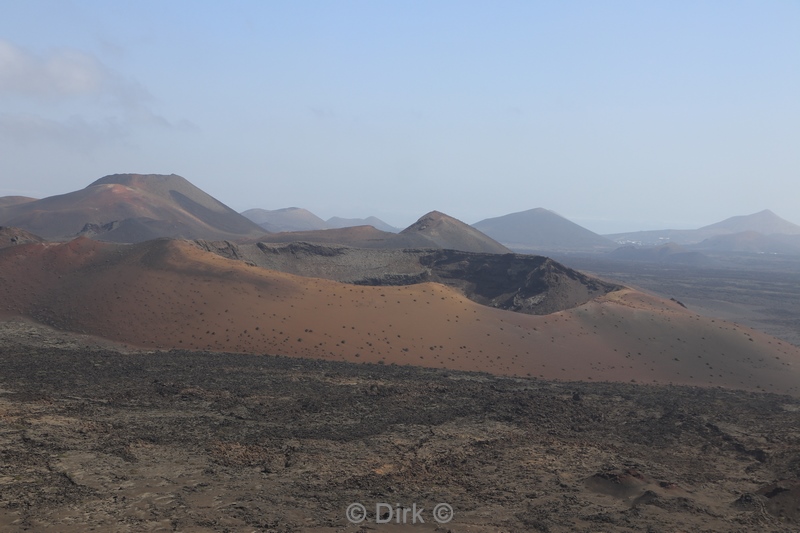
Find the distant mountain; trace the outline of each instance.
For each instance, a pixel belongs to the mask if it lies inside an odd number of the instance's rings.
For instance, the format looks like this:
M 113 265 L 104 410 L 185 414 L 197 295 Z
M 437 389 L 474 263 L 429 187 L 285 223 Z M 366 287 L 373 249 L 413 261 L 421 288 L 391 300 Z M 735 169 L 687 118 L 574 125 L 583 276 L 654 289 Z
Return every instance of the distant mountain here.
M 336 244 L 360 248 L 385 249 L 409 249 L 428 248 L 447 249 L 471 252 L 498 253 L 508 253 L 510 250 L 470 226 L 447 215 L 434 211 L 423 216 L 416 222 L 399 233 L 382 232 L 371 225 L 301 232 L 286 232 L 263 235 L 258 241 L 268 243 L 281 243 L 304 242 L 318 244 Z
M 785 220 L 769 210 L 764 210 L 754 214 L 742 216 L 735 216 L 714 224 L 702 227 L 697 231 L 704 232 L 713 232 L 718 235 L 725 234 L 731 234 L 745 232 L 756 232 L 766 235 L 778 234 L 787 235 L 800 235 L 800 226 Z
M 362 226 L 371 226 L 379 230 L 394 233 L 399 233 L 400 229 L 396 228 L 373 216 L 366 218 L 350 218 L 332 217 L 326 221 L 306 209 L 295 207 L 291 207 L 274 210 L 257 209 L 250 209 L 240 213 L 266 230 L 273 233 L 314 231 L 328 229 L 338 229 Z
M 263 235 L 251 242 L 276 243 L 291 243 L 302 242 L 318 244 L 335 244 L 359 248 L 386 249 L 420 248 L 429 247 L 431 242 L 419 237 L 402 236 L 395 233 L 381 231 L 372 226 L 356 226 L 351 227 L 322 230 L 287 232 L 274 233 Z
M 412 235 L 422 237 L 429 241 L 433 247 L 464 251 L 494 253 L 509 253 L 510 250 L 478 229 L 470 226 L 454 218 L 437 211 L 432 211 L 407 228 L 400 232 L 400 235 L 408 236 Z
M 239 239 L 257 236 L 264 232 L 261 228 L 178 175 L 117 174 L 104 177 L 78 191 L 33 201 L 0 207 L 0 224 L 19 227 L 48 239 L 62 239 L 71 237 L 88 229 L 96 239 L 112 242 L 138 242 L 156 237 L 202 238 L 217 239 Z
M 379 230 L 394 233 L 399 233 L 401 229 L 390 225 L 376 217 L 372 216 L 365 218 L 350 218 L 332 217 L 326 221 L 328 228 L 343 228 L 367 225 L 372 226 Z
M 325 229 L 329 227 L 326 222 L 309 211 L 305 209 L 296 207 L 291 207 L 274 210 L 256 209 L 247 210 L 241 213 L 244 216 L 268 231 L 273 232 L 305 231 Z
M 673 242 L 686 245 L 699 243 L 706 239 L 718 236 L 747 232 L 755 232 L 765 235 L 796 235 L 800 234 L 800 226 L 794 224 L 783 219 L 768 209 L 753 214 L 744 216 L 735 216 L 722 221 L 693 230 L 658 230 L 611 234 L 606 237 L 620 244 L 632 243 L 642 245 L 655 245 L 667 242 Z
M 516 251 L 601 251 L 610 250 L 616 247 L 614 242 L 574 223 L 550 210 L 539 208 L 488 219 L 475 223 L 473 227 Z
M 4 197 L 0 197 L 0 208 L 5 207 L 31 202 L 37 199 L 28 197 L 20 196 L 6 196 Z

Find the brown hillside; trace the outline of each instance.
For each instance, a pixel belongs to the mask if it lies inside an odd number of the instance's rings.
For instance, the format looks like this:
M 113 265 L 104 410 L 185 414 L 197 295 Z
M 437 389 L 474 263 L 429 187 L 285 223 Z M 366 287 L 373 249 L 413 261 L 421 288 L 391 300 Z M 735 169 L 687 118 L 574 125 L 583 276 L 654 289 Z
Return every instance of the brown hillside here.
M 38 236 L 19 228 L 0 226 L 0 248 L 31 243 L 40 243 L 45 240 Z
M 430 242 L 430 247 L 473 252 L 496 253 L 510 253 L 509 249 L 480 231 L 452 217 L 437 211 L 432 211 L 407 228 L 399 233 L 402 235 L 422 237 Z
M 94 238 L 114 242 L 138 242 L 160 236 L 191 238 L 214 238 L 233 239 L 254 237 L 264 232 L 258 226 L 177 175 L 154 175 L 120 174 L 101 178 L 82 190 L 7 207 L 0 210 L 0 223 L 19 227 L 49 239 L 61 239 L 75 236 L 89 225 L 103 230 L 90 233 Z M 117 231 L 120 226 L 126 231 Z
M 353 286 L 322 279 L 304 278 L 254 267 L 206 252 L 186 241 L 159 240 L 128 246 L 105 244 L 83 238 L 62 244 L 29 244 L 0 250 L 0 313 L 28 317 L 64 330 L 87 333 L 148 348 L 169 348 L 275 354 L 338 360 L 408 364 L 557 379 L 682 384 L 757 389 L 799 394 L 800 349 L 738 325 L 698 316 L 675 303 L 628 290 L 614 292 L 572 309 L 541 317 L 487 307 L 471 301 L 453 289 L 434 283 L 394 287 Z

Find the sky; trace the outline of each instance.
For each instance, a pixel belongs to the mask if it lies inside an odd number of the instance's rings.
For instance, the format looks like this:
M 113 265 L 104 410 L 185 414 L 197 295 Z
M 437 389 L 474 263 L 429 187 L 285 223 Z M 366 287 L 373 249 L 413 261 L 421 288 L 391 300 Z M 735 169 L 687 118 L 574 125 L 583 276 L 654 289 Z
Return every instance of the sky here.
M 0 194 L 42 197 L 78 190 L 106 174 L 129 173 L 177 173 L 234 209 L 304 207 L 323 218 L 375 216 L 402 228 L 434 208 L 469 223 L 537 207 L 548 208 L 598 233 L 667 228 L 691 228 L 768 208 L 792 222 L 800 223 L 800 4 L 796 1 L 453 1 L 146 1 L 0 0 Z

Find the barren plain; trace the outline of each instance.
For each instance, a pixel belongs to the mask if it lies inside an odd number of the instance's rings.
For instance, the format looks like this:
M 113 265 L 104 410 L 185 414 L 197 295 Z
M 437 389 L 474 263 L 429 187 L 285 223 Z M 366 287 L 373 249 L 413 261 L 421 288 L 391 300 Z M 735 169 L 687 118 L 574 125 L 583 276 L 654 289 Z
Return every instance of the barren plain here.
M 4 531 L 177 531 L 344 532 L 348 531 L 555 532 L 625 532 L 658 531 L 792 532 L 799 528 L 800 464 L 799 400 L 788 396 L 698 387 L 548 381 L 386 364 L 361 364 L 259 355 L 177 351 L 134 352 L 87 336 L 68 335 L 22 321 L 3 322 L 0 357 L 0 528 Z M 425 522 L 378 523 L 374 512 L 377 503 L 387 503 L 394 509 L 417 505 Z M 430 511 L 442 502 L 453 507 L 452 520 L 439 525 Z M 345 512 L 353 502 L 366 506 L 366 521 L 351 524 Z

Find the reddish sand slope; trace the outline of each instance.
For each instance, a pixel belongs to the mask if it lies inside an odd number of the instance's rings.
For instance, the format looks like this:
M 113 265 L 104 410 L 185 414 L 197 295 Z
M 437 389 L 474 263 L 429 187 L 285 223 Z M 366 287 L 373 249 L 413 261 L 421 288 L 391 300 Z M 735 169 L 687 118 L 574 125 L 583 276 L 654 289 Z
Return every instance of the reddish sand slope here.
M 0 250 L 0 313 L 25 316 L 70 331 L 84 332 L 149 348 L 172 348 L 276 354 L 353 361 L 407 364 L 569 380 L 626 381 L 732 387 L 800 394 L 800 349 L 758 332 L 723 321 L 700 317 L 676 304 L 631 290 L 613 293 L 574 309 L 546 316 L 525 315 L 482 306 L 439 284 L 394 287 L 352 286 L 322 279 L 304 278 L 250 266 L 206 252 L 185 241 L 160 240 L 125 246 L 78 239 L 64 244 L 30 244 Z

